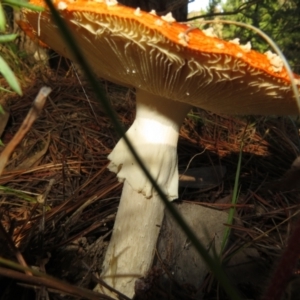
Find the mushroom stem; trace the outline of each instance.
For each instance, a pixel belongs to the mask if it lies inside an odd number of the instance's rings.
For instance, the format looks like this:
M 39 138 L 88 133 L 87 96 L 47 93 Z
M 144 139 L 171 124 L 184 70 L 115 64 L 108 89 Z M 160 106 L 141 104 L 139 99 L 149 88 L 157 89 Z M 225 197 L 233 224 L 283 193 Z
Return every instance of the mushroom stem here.
M 101 278 L 109 285 L 129 298 L 133 298 L 135 291 L 135 281 L 146 274 L 150 270 L 153 260 L 157 241 L 164 214 L 164 204 L 157 194 L 150 199 L 146 199 L 142 194 L 135 191 L 125 180 L 120 204 L 115 222 L 112 236 L 105 257 L 102 268 Z M 118 299 L 117 295 L 99 284 L 94 290 L 110 296 L 113 298 Z
M 145 166 L 169 199 L 172 200 L 178 198 L 178 179 L 177 156 L 177 146 L 180 127 L 185 117 L 191 106 L 187 104 L 171 100 L 160 96 L 156 96 L 143 90 L 137 90 L 136 95 L 136 118 L 126 134 Z M 125 141 L 121 139 L 108 157 L 111 162 L 108 167 L 110 171 L 117 173 L 117 177 L 121 181 L 127 180 L 134 190 L 141 193 L 147 198 L 151 198 L 155 191 L 151 183 L 141 169 L 126 145 Z
M 131 298 L 134 296 L 134 286 L 136 279 L 145 276 L 150 269 L 153 261 L 157 241 L 164 214 L 164 205 L 151 183 L 140 168 L 122 138 L 108 157 L 111 161 L 109 169 L 117 173 L 119 180 L 125 181 L 118 211 L 116 218 L 112 236 L 104 260 L 101 276 L 105 282 L 120 292 Z M 169 200 L 177 199 L 178 195 L 177 146 L 179 130 L 183 120 L 190 108 L 188 105 L 152 95 L 140 89 L 137 93 L 137 106 L 136 119 L 126 134 L 147 168 L 164 192 Z M 115 295 L 99 285 L 94 290 L 113 296 Z

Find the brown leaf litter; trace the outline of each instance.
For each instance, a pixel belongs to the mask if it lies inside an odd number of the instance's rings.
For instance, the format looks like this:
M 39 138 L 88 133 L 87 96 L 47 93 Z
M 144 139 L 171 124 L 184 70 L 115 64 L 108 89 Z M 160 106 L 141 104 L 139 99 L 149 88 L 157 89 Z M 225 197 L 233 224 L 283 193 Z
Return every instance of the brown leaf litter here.
M 6 107 L 10 115 L 10 119 L 1 137 L 5 145 L 12 139 L 26 115 L 40 87 L 46 84 L 52 91 L 41 114 L 13 153 L 0 180 L 0 211 L 1 223 L 13 243 L 21 253 L 28 265 L 41 266 L 41 259 L 48 257 L 43 269 L 49 274 L 68 281 L 72 284 L 91 289 L 95 283 L 93 273 L 101 268 L 101 260 L 111 232 L 121 190 L 121 184 L 116 181 L 115 175 L 107 170 L 107 156 L 118 140 L 110 121 L 86 83 L 80 84 L 72 73 L 61 75 L 47 69 L 39 71 L 24 90 L 24 97 L 9 97 Z M 239 197 L 230 245 L 222 258 L 231 266 L 238 262 L 233 274 L 229 269 L 228 274 L 234 278 L 241 278 L 246 269 L 240 266 L 240 261 L 250 261 L 250 273 L 236 283 L 237 288 L 249 297 L 256 297 L 262 289 L 267 271 L 253 274 L 262 268 L 268 271 L 283 249 L 299 212 L 299 176 L 284 181 L 294 169 L 288 171 L 292 163 L 299 153 L 299 124 L 294 120 L 287 118 L 237 118 L 216 115 L 195 108 L 182 127 L 179 143 L 179 165 L 182 172 L 190 168 L 212 184 L 207 188 L 186 185 L 180 188 L 180 199 L 224 210 L 229 208 L 240 147 L 243 141 L 242 162 Z M 102 81 L 107 94 L 123 124 L 128 128 L 134 117 L 134 91 Z M 152 279 L 152 299 L 167 299 L 170 295 Z M 217 286 L 209 275 L 202 290 L 208 298 L 216 293 Z M 14 260 L 14 255 L 4 238 L 0 236 L 1 247 L 0 256 Z M 11 280 L 0 294 L 0 299 L 13 299 L 15 282 Z M 201 175 L 206 168 L 222 170 L 222 175 L 215 180 Z M 186 284 L 180 292 L 186 291 L 186 299 L 194 299 L 190 287 Z M 163 271 L 152 271 L 151 277 L 159 276 Z M 62 299 L 59 293 L 53 291 L 53 299 Z M 5 281 L 0 276 L 0 286 Z M 282 184 L 273 188 L 277 181 Z M 241 248 L 246 255 L 241 256 Z M 259 265 L 252 262 L 259 261 Z

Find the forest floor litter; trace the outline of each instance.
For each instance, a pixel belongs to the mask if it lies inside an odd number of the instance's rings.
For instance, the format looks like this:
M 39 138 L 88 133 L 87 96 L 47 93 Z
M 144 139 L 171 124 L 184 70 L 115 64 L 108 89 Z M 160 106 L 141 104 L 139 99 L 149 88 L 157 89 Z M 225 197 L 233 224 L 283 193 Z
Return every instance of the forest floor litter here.
M 36 95 L 42 86 L 49 86 L 52 90 L 38 118 L 12 154 L 0 179 L 0 244 L 0 257 L 14 261 L 21 257 L 25 260 L 24 264 L 75 286 L 91 290 L 96 283 L 96 273 L 100 271 L 101 263 L 111 233 L 121 191 L 121 183 L 106 168 L 108 164 L 107 156 L 119 139 L 110 121 L 88 85 L 82 78 L 80 82 L 74 71 L 60 72 L 44 67 L 36 70 L 27 78 L 22 97 L 6 95 L 4 107 L 7 112 L 7 118 L 1 118 L 0 125 L 1 142 L 5 145 L 13 138 L 26 116 Z M 221 116 L 193 108 L 181 128 L 178 150 L 178 156 L 180 175 L 180 202 L 201 205 L 218 212 L 229 210 L 239 155 L 242 143 L 242 158 L 238 200 L 229 243 L 222 256 L 227 273 L 239 291 L 250 299 L 256 299 L 264 289 L 274 264 L 282 252 L 299 214 L 300 167 L 292 164 L 300 152 L 299 123 L 296 119 L 277 117 L 239 117 Z M 102 299 L 78 290 L 60 289 L 60 283 L 54 281 L 46 289 L 47 283 L 31 282 L 17 278 L 16 274 L 5 278 L 0 270 L 0 299 L 32 299 L 38 294 L 41 300 L 44 294 L 50 293 L 50 299 L 71 299 L 85 295 L 87 299 Z M 99 80 L 123 125 L 128 128 L 133 121 L 135 113 L 134 90 Z M 148 285 L 147 291 L 139 295 L 139 299 L 195 299 L 199 292 L 187 283 L 171 293 L 160 284 L 159 277 L 165 274 L 163 265 L 154 268 L 146 281 Z M 205 299 L 217 299 L 219 288 L 212 275 L 207 273 L 201 286 L 201 293 Z M 289 285 L 288 297 L 300 291 L 295 282 L 299 280 L 299 264 Z M 0 145 L 0 153 L 5 147 Z M 226 299 L 224 295 L 218 299 Z

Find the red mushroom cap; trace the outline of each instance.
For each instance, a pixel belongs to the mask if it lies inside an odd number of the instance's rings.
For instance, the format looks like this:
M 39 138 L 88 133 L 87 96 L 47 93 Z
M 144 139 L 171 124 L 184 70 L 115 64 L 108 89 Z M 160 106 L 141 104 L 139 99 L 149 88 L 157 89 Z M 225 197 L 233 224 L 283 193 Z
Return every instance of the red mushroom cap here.
M 126 85 L 134 86 L 156 95 L 197 106 L 214 112 L 232 114 L 298 114 L 299 109 L 291 87 L 291 81 L 285 69 L 275 66 L 270 56 L 247 49 L 235 43 L 225 41 L 215 37 L 206 36 L 201 30 L 192 29 L 187 25 L 174 22 L 171 17 L 164 18 L 145 12 L 120 5 L 113 1 L 70 1 L 56 1 L 55 4 L 74 35 L 85 56 L 98 75 L 109 80 Z M 51 19 L 48 9 L 41 13 L 23 9 L 25 20 L 39 40 L 48 45 L 63 56 L 72 58 L 72 54 L 60 36 L 58 29 Z M 45 6 L 43 0 L 33 0 L 29 3 Z M 300 87 L 300 77 L 295 75 L 297 86 Z

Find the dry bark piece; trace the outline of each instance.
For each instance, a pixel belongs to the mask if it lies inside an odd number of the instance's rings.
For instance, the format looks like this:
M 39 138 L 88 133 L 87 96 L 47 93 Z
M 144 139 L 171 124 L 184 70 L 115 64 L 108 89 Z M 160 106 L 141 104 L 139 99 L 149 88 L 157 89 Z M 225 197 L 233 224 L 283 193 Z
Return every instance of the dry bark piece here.
M 165 216 L 157 247 L 159 259 L 156 260 L 156 266 L 163 269 L 167 268 L 168 272 L 163 278 L 162 282 L 164 286 L 169 286 L 170 290 L 177 288 L 173 281 L 180 285 L 190 284 L 198 291 L 203 283 L 204 277 L 209 271 L 205 262 L 201 259 L 199 254 L 187 238 L 185 234 L 169 212 Z M 182 203 L 177 206 L 177 208 L 186 221 L 190 228 L 196 235 L 210 254 L 213 257 L 220 254 L 225 228 L 224 224 L 228 221 L 228 213 L 194 204 Z M 167 275 L 172 274 L 171 278 Z

